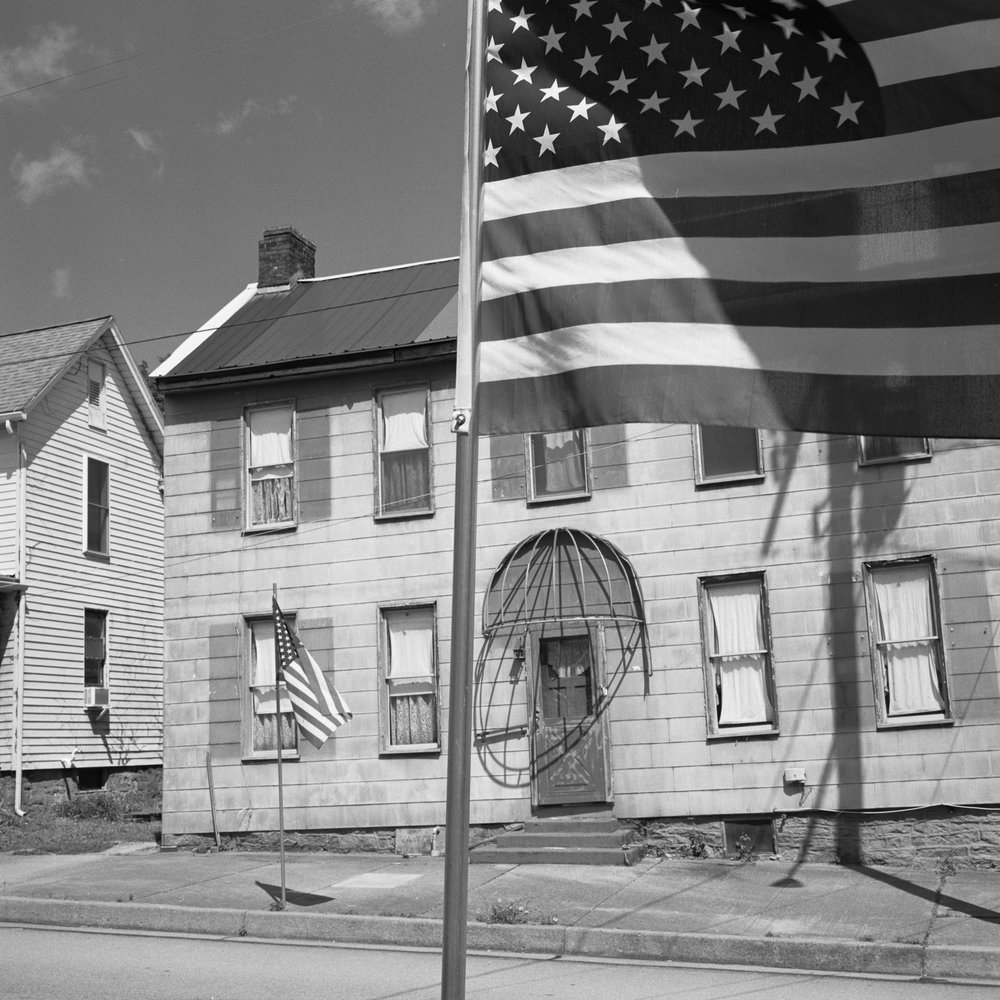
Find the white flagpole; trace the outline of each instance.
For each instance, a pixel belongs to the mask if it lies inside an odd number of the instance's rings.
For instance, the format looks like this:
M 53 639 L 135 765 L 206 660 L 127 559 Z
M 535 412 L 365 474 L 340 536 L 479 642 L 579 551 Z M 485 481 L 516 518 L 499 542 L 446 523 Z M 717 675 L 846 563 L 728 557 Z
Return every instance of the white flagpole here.
M 475 613 L 475 569 L 478 438 L 475 402 L 478 368 L 476 333 L 479 293 L 479 232 L 482 161 L 482 104 L 485 40 L 484 0 L 469 0 L 467 53 L 466 162 L 464 170 L 458 313 L 458 349 L 453 427 L 456 437 L 456 480 L 452 598 L 452 634 L 450 654 L 444 904 L 441 1000 L 465 1000 L 468 889 L 468 850 L 470 807 L 472 706 L 471 689 L 474 671 L 473 640 Z
M 279 825 L 280 887 L 281 893 L 279 908 L 283 911 L 286 907 L 285 838 L 283 802 L 282 760 L 283 754 L 282 741 L 280 693 L 283 676 L 276 616 L 274 612 L 277 605 L 277 584 L 272 584 L 272 622 L 274 629 L 275 674 L 276 737 L 277 747 L 277 770 Z

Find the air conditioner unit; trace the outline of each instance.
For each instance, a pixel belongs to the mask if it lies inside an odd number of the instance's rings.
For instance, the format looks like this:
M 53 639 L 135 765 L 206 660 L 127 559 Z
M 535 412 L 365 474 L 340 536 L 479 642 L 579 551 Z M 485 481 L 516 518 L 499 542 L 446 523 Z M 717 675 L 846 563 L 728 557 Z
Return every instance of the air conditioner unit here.
M 86 710 L 97 709 L 107 711 L 109 707 L 109 689 L 105 687 L 86 686 L 84 689 L 84 707 Z

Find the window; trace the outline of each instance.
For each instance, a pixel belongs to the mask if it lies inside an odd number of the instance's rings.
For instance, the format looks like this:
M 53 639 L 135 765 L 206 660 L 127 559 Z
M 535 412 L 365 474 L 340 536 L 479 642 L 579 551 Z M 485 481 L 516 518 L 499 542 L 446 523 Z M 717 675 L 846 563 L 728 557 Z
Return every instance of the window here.
M 90 426 L 102 429 L 106 428 L 106 370 L 104 364 L 90 358 L 88 362 L 88 409 Z
M 96 459 L 86 458 L 86 541 L 85 545 L 87 553 L 105 556 L 109 555 L 109 522 L 110 518 L 109 497 L 109 464 Z
M 244 729 L 244 750 L 246 756 L 273 758 L 277 756 L 278 722 L 278 700 L 280 696 L 281 720 L 280 728 L 283 757 L 297 756 L 297 730 L 287 689 L 282 685 L 279 693 L 276 684 L 275 636 L 273 618 L 262 618 L 246 620 L 248 647 L 245 660 L 248 664 L 248 697 Z M 294 619 L 289 615 L 289 624 L 294 627 Z
M 527 435 L 526 460 L 528 471 L 528 501 L 540 502 L 549 500 L 588 497 L 591 491 L 588 446 L 586 431 L 577 430 Z
M 381 392 L 377 395 L 376 408 L 377 432 L 376 516 L 404 516 L 433 512 L 433 499 L 431 487 L 431 457 L 428 414 L 428 392 L 426 387 Z
M 877 719 L 880 725 L 896 725 L 943 721 L 949 718 L 947 687 L 937 588 L 933 560 L 926 558 L 907 562 L 866 564 L 867 595 Z
M 85 609 L 84 614 L 84 687 L 107 687 L 107 611 Z
M 439 747 L 438 698 L 438 672 L 436 650 L 435 609 L 430 605 L 387 608 L 380 609 L 381 651 L 379 669 L 380 687 L 380 748 L 382 752 L 438 751 Z
M 764 575 L 755 575 L 701 580 L 701 603 L 709 729 L 710 735 L 727 736 L 777 731 L 777 714 Z
M 247 500 L 246 523 L 251 528 L 295 524 L 294 466 L 294 442 L 293 437 L 294 407 L 290 404 L 249 409 L 246 414 L 247 434 Z
M 929 439 L 922 437 L 863 436 L 858 437 L 859 449 L 859 465 L 881 464 L 927 458 L 931 456 Z
M 703 426 L 695 425 L 693 429 L 695 442 L 696 483 L 700 485 L 763 478 L 764 472 L 760 444 L 760 437 L 758 429 L 722 426 Z

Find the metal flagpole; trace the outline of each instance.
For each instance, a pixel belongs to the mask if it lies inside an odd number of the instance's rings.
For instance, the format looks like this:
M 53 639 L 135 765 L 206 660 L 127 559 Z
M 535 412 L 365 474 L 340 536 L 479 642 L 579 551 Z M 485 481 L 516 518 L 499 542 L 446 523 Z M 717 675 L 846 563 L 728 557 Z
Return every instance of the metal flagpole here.
M 464 170 L 458 313 L 458 351 L 453 429 L 456 439 L 456 481 L 452 596 L 452 628 L 449 687 L 447 785 L 446 796 L 444 905 L 441 1000 L 465 1000 L 468 889 L 468 851 L 470 808 L 473 652 L 478 444 L 475 398 L 478 362 L 475 339 L 479 292 L 479 230 L 482 159 L 482 133 L 481 122 L 484 48 L 484 0 L 469 0 L 468 11 L 466 139 L 466 165 Z
M 277 606 L 277 584 L 272 584 L 272 621 L 274 629 L 275 676 L 276 721 L 277 765 L 279 828 L 280 884 L 281 894 L 279 908 L 283 911 L 286 907 L 286 892 L 283 795 L 282 764 L 283 750 L 282 743 L 281 710 L 280 693 L 283 676 L 276 616 L 274 612 Z

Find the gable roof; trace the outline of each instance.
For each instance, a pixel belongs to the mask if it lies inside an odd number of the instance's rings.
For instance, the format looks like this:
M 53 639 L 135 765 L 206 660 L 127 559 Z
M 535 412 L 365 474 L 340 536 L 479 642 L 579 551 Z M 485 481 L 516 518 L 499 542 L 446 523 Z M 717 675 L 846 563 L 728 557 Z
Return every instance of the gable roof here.
M 279 369 L 292 370 L 323 366 L 361 355 L 395 354 L 396 350 L 435 344 L 451 352 L 457 333 L 458 258 L 452 258 L 329 277 L 302 280 L 292 286 L 260 290 L 251 285 L 198 332 L 190 336 L 153 374 L 169 383 L 192 379 L 201 380 Z
M 162 454 L 163 424 L 159 411 L 143 378 L 135 364 L 112 317 L 106 316 L 64 325 L 0 335 L 0 419 L 17 421 L 26 419 L 47 393 L 85 352 L 101 339 L 114 359 L 138 409 L 145 428 L 152 438 L 157 451 Z

